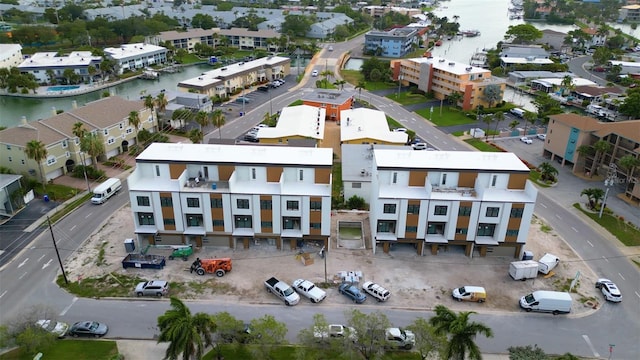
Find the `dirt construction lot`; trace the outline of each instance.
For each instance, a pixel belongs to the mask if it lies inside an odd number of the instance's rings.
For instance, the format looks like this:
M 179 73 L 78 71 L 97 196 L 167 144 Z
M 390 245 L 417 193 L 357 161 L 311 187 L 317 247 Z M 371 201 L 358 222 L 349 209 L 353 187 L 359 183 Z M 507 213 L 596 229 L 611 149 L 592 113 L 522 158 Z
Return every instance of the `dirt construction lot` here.
M 386 307 L 430 309 L 440 304 L 459 310 L 519 312 L 518 299 L 533 290 L 561 290 L 579 271 L 581 275 L 575 294 L 572 315 L 585 314 L 601 306 L 604 300 L 594 287 L 596 276 L 587 266 L 553 230 L 544 225 L 540 219 L 534 218 L 526 248 L 535 254 L 534 259 L 539 259 L 546 251 L 560 257 L 560 264 L 556 267 L 554 276 L 545 279 L 540 273 L 536 279 L 525 281 L 513 281 L 508 274 L 509 263 L 516 259 L 504 257 L 465 257 L 461 250 L 440 251 L 438 255 L 417 256 L 411 245 L 395 246 L 389 254 L 383 253 L 381 247 L 374 256 L 371 250 L 335 248 L 337 221 L 362 221 L 365 228 L 365 238 L 369 238 L 367 213 L 338 212 L 332 219 L 331 249 L 326 260 L 328 280 L 336 282 L 336 286 L 327 290 L 327 297 L 322 304 L 313 305 L 303 298 L 299 306 L 323 306 L 351 304 L 350 300 L 337 292 L 338 271 L 360 271 L 363 275 L 362 281 L 374 281 L 390 290 L 392 295 L 386 303 L 378 303 L 370 296 L 364 304 Z M 210 286 L 187 285 L 179 297 L 187 299 L 220 299 L 250 303 L 280 303 L 278 299 L 264 290 L 263 282 L 269 277 L 273 276 L 290 283 L 299 277 L 319 283 L 325 280 L 324 260 L 318 256 L 318 248 L 310 246 L 304 249 L 313 255 L 314 263 L 305 266 L 296 251 L 281 250 L 265 245 L 236 250 L 219 247 L 198 249 L 189 261 L 169 260 L 163 270 L 143 269 L 123 269 L 121 263 L 126 254 L 123 243 L 124 239 L 134 237 L 134 227 L 130 208 L 125 206 L 114 214 L 64 265 L 71 281 L 114 273 L 135 275 L 149 280 L 156 279 L 184 283 L 209 281 Z M 233 262 L 233 270 L 222 278 L 212 275 L 198 276 L 189 272 L 189 266 L 196 256 L 202 258 L 231 257 Z M 482 304 L 456 302 L 451 296 L 451 289 L 465 285 L 484 286 L 487 292 L 487 302 Z M 153 249 L 149 253 L 169 255 L 169 250 Z M 103 258 L 107 263 L 97 266 L 98 258 Z M 102 248 L 105 255 L 98 256 Z

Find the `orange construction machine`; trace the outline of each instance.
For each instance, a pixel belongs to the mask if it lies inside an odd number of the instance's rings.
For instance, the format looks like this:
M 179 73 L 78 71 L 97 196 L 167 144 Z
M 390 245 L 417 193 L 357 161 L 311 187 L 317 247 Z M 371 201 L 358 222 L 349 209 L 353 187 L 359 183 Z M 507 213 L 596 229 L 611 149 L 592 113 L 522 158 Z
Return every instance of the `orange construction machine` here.
M 227 271 L 228 272 L 232 270 L 232 262 L 231 258 L 204 259 L 197 258 L 192 264 L 190 270 L 192 274 L 194 272 L 199 275 L 203 275 L 207 273 L 215 273 L 216 276 L 221 277 L 225 275 Z

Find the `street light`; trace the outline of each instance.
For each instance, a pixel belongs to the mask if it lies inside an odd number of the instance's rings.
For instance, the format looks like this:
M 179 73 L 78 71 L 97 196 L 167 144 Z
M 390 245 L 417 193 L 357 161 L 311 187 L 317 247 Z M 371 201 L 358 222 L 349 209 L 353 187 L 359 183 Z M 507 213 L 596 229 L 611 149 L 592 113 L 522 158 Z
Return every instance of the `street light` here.
M 604 182 L 606 189 L 602 204 L 600 210 L 599 214 L 599 218 L 601 218 L 603 214 L 603 211 L 606 205 L 607 200 L 610 187 L 614 186 L 617 179 L 617 168 L 616 164 L 610 162 L 607 177 Z
M 399 75 L 398 78 L 398 87 L 397 98 L 399 98 L 399 96 L 401 88 L 401 82 L 403 79 L 404 78 L 403 75 Z

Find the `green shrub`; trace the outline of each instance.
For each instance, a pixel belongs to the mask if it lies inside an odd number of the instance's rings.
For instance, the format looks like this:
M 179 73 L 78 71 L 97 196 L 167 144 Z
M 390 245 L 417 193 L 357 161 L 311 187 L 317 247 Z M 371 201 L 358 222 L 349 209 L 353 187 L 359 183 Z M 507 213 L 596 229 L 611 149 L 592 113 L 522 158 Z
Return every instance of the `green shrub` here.
M 89 166 L 77 165 L 74 169 L 72 175 L 73 177 L 78 178 L 84 178 L 84 172 L 86 168 L 86 171 L 87 177 L 92 180 L 101 179 L 99 178 L 105 177 L 105 172 L 101 170 L 93 168 L 94 167 Z

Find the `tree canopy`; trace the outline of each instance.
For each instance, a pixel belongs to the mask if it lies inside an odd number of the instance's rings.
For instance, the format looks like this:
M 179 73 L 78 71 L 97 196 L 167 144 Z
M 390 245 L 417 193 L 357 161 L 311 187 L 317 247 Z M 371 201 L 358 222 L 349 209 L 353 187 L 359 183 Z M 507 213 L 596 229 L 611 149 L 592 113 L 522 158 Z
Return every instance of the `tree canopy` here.
M 509 40 L 515 44 L 527 44 L 532 43 L 541 38 L 543 34 L 542 31 L 538 30 L 534 25 L 528 24 L 521 24 L 519 25 L 514 25 L 510 26 L 505 36 L 505 40 Z

